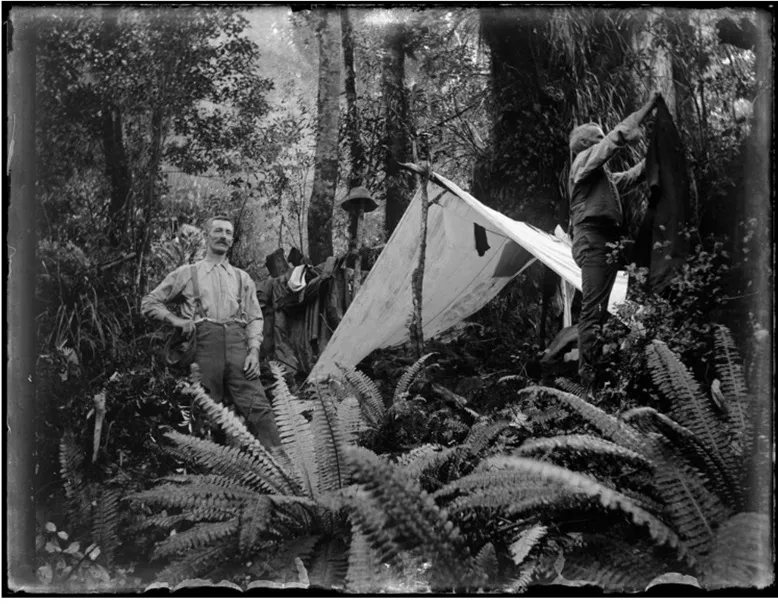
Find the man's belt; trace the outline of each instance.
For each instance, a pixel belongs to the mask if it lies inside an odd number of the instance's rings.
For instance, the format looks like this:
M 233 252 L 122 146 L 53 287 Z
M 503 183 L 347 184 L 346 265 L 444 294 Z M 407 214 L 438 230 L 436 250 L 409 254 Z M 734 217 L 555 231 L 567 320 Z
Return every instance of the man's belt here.
M 236 319 L 232 319 L 221 321 L 206 317 L 200 318 L 194 321 L 196 325 L 203 322 L 208 322 L 224 326 L 234 324 L 244 327 L 248 325 L 248 322 Z

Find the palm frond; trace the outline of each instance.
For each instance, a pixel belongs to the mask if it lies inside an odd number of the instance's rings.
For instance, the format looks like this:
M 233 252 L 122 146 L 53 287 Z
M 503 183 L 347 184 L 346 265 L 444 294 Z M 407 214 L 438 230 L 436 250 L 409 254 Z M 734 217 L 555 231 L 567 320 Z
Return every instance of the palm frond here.
M 422 369 L 427 360 L 437 353 L 432 352 L 426 354 L 421 357 L 408 368 L 404 372 L 398 381 L 393 394 L 393 403 L 396 403 L 400 398 L 406 394 Z
M 300 400 L 291 393 L 284 376 L 284 371 L 279 363 L 271 360 L 270 365 L 275 381 L 272 404 L 281 442 L 293 465 L 294 470 L 302 483 L 305 493 L 312 495 L 318 491 L 318 478 L 316 470 L 316 453 L 310 425 L 303 415 L 304 407 Z

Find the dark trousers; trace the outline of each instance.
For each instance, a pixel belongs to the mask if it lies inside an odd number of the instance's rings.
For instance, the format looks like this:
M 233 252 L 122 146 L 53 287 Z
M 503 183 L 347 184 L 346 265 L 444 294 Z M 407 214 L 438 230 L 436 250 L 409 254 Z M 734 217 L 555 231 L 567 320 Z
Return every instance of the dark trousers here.
M 274 448 L 281 445 L 271 406 L 259 379 L 253 380 L 246 379 L 243 369 L 247 353 L 247 344 L 245 330 L 242 325 L 234 323 L 223 325 L 204 320 L 197 327 L 197 348 L 196 359 L 202 375 L 202 385 L 216 402 L 223 402 L 225 398 L 225 391 L 237 410 L 247 421 L 249 431 L 255 436 L 265 448 Z
M 607 257 L 613 250 L 606 244 L 617 242 L 621 233 L 617 227 L 579 225 L 575 231 L 572 250 L 574 259 L 582 272 L 582 302 L 578 325 L 579 333 L 579 375 L 584 386 L 590 388 L 594 379 L 594 365 L 596 358 L 597 330 L 606 320 L 608 315 L 607 306 L 611 291 L 615 282 L 617 272 L 620 267 L 618 263 L 608 263 Z

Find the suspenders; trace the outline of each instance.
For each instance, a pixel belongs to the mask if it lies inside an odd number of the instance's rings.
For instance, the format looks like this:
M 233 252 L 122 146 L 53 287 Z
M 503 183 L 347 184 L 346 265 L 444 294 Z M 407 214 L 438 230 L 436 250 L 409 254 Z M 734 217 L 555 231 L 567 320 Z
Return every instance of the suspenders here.
M 197 320 L 198 317 L 209 320 L 203 309 L 200 294 L 196 264 L 191 264 L 190 269 L 191 278 L 193 289 L 195 310 L 193 320 Z M 243 285 L 242 272 L 238 269 L 234 269 L 238 276 L 238 285 L 239 287 L 237 299 L 238 303 L 237 320 L 246 322 L 244 306 L 243 305 Z

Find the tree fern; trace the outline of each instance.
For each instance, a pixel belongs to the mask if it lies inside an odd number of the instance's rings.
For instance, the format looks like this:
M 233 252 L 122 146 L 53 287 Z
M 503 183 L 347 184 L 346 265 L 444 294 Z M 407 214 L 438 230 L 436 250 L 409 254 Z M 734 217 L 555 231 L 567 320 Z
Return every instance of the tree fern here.
M 295 470 L 300 479 L 306 494 L 312 495 L 318 491 L 315 447 L 311 432 L 310 424 L 303 416 L 303 405 L 290 391 L 284 376 L 284 371 L 278 363 L 271 361 L 270 366 L 275 379 L 274 393 L 272 405 L 282 445 L 292 461 Z
M 417 377 L 423 368 L 427 360 L 437 353 L 427 353 L 421 357 L 408 368 L 404 372 L 398 381 L 393 394 L 393 403 L 396 402 L 406 394 Z

